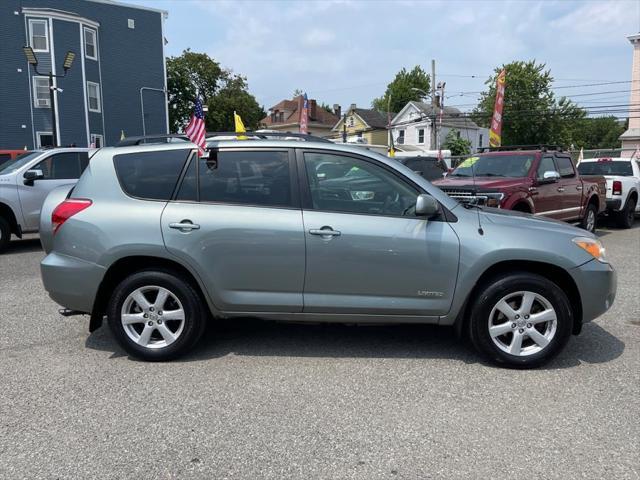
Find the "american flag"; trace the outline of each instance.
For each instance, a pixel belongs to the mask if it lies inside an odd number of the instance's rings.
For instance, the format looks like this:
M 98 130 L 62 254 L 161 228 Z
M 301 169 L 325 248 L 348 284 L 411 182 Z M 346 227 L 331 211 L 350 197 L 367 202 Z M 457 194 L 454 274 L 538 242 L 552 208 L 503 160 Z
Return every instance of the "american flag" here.
M 308 116 L 309 112 L 308 105 L 308 98 L 306 92 L 303 98 L 303 106 L 300 115 L 300 125 L 299 129 L 300 133 L 304 134 L 308 134 Z
M 204 154 L 206 145 L 205 138 L 205 130 L 204 113 L 201 99 L 198 95 L 195 102 L 194 112 L 185 130 L 186 134 L 192 142 L 198 146 L 199 153 L 200 157 Z

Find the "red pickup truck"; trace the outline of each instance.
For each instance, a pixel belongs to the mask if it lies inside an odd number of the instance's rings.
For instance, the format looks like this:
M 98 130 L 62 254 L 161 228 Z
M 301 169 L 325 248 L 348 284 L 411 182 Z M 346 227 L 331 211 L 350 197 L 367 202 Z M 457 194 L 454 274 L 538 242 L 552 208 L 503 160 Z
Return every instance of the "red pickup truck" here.
M 606 179 L 601 176 L 581 177 L 574 165 L 568 153 L 546 148 L 510 150 L 503 148 L 481 153 L 466 159 L 445 178 L 432 182 L 450 196 L 464 202 L 472 201 L 480 205 L 515 210 L 580 224 L 581 227 L 595 232 L 597 215 L 606 209 Z

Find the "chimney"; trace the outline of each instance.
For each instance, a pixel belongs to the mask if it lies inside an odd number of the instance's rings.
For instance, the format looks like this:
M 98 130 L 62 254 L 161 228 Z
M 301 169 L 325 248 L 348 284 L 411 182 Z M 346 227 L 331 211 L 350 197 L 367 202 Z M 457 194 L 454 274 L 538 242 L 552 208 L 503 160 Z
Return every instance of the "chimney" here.
M 352 111 L 356 109 L 356 104 L 354 103 L 353 102 L 350 106 L 349 112 L 350 111 Z
M 317 119 L 317 104 L 315 99 L 311 99 L 310 101 L 309 99 L 309 118 L 312 119 Z
M 338 104 L 334 104 L 333 107 L 333 113 L 338 117 L 342 116 L 341 115 L 341 106 Z

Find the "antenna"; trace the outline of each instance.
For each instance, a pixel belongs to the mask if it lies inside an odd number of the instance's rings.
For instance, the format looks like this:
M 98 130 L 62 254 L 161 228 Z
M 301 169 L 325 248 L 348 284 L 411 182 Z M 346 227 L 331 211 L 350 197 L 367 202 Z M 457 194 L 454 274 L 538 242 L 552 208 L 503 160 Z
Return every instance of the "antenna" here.
M 473 190 L 475 198 L 476 206 L 477 217 L 478 225 L 478 232 L 480 235 L 484 235 L 484 232 L 481 223 L 480 209 L 478 203 L 477 205 L 478 200 L 476 184 L 475 175 L 475 163 L 477 162 L 473 162 L 471 166 L 472 174 Z

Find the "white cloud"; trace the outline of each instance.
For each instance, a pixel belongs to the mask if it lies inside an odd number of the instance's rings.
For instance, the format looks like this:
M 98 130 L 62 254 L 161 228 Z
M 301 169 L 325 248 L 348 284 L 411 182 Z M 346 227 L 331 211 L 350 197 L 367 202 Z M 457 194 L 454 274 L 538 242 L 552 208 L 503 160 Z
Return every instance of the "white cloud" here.
M 325 46 L 329 45 L 333 42 L 335 38 L 335 34 L 330 30 L 315 28 L 313 28 L 304 34 L 302 38 L 303 44 L 310 47 L 314 47 Z

